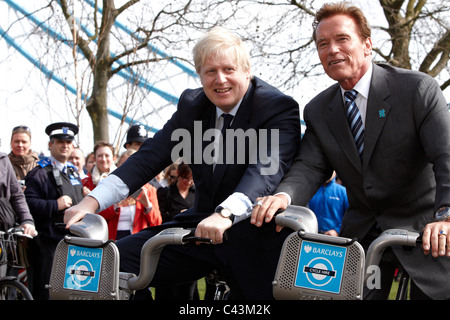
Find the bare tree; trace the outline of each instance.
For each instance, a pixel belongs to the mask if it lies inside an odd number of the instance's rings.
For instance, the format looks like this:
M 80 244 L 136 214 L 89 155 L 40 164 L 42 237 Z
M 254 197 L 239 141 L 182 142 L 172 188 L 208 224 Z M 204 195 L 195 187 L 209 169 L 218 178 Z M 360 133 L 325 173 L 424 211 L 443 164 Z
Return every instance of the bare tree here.
M 122 5 L 120 8 L 116 9 L 113 0 L 104 0 L 102 8 L 101 22 L 98 26 L 97 19 L 98 5 L 96 0 L 93 12 L 93 22 L 95 26 L 95 32 L 93 36 L 87 38 L 80 33 L 76 28 L 77 24 L 73 23 L 75 19 L 69 8 L 67 0 L 61 0 L 60 3 L 64 16 L 70 27 L 74 38 L 74 45 L 78 47 L 88 61 L 93 75 L 93 85 L 86 107 L 92 120 L 94 135 L 94 141 L 102 140 L 109 141 L 109 129 L 107 125 L 107 99 L 108 83 L 111 77 L 116 74 L 121 70 L 139 64 L 159 61 L 161 58 L 155 58 L 129 62 L 123 64 L 119 67 L 113 70 L 112 66 L 117 60 L 130 55 L 141 49 L 146 47 L 151 36 L 151 30 L 143 40 L 113 57 L 111 55 L 111 44 L 110 40 L 112 27 L 118 16 L 126 10 L 138 2 L 140 0 L 131 0 Z M 97 41 L 96 52 L 88 46 L 93 39 Z
M 124 70 L 130 70 L 133 75 L 129 79 L 132 85 L 141 75 L 137 67 L 175 58 L 179 60 L 187 60 L 182 53 L 178 57 L 172 56 L 161 57 L 147 50 L 150 42 L 159 42 L 166 48 L 171 48 L 174 53 L 180 45 L 180 36 L 182 40 L 181 44 L 192 42 L 190 30 L 204 30 L 229 18 L 233 15 L 233 10 L 226 10 L 229 14 L 223 18 L 214 18 L 208 23 L 207 13 L 224 4 L 230 4 L 229 1 L 219 1 L 211 4 L 201 3 L 192 6 L 192 1 L 177 1 L 164 5 L 152 15 L 141 20 L 140 24 L 136 24 L 132 34 L 128 35 L 129 39 L 123 38 L 113 32 L 113 26 L 119 16 L 141 1 L 131 0 L 125 3 L 119 8 L 115 8 L 114 0 L 102 0 L 102 15 L 98 17 L 98 1 L 90 1 L 92 10 L 88 12 L 89 23 L 94 25 L 95 32 L 91 35 L 84 33 L 82 29 L 77 28 L 77 24 L 70 8 L 68 0 L 61 0 L 59 3 L 66 21 L 71 29 L 74 47 L 78 48 L 89 63 L 93 79 L 86 107 L 92 121 L 94 134 L 94 141 L 103 140 L 109 141 L 108 115 L 107 110 L 108 104 L 107 99 L 111 78 Z M 125 95 L 122 123 L 130 111 L 129 96 Z M 116 37 L 115 50 L 121 46 L 121 51 L 111 55 L 111 37 Z M 125 61 L 117 67 L 113 68 L 114 62 Z M 94 40 L 97 43 L 94 50 L 91 45 Z
M 411 61 L 411 42 L 415 41 L 417 46 L 422 43 L 426 44 L 423 51 L 423 55 L 416 60 L 419 66 L 418 70 L 429 74 L 435 78 L 444 68 L 448 67 L 450 56 L 450 27 L 448 23 L 450 15 L 450 5 L 440 2 L 434 6 L 426 7 L 427 1 L 423 0 L 417 1 L 410 0 L 404 1 L 379 0 L 389 25 L 385 30 L 390 36 L 392 44 L 391 50 L 387 55 L 378 49 L 377 52 L 390 64 L 409 69 L 413 68 L 413 64 Z M 448 79 L 442 84 L 441 88 L 444 89 L 448 86 Z M 428 25 L 434 21 L 433 28 Z

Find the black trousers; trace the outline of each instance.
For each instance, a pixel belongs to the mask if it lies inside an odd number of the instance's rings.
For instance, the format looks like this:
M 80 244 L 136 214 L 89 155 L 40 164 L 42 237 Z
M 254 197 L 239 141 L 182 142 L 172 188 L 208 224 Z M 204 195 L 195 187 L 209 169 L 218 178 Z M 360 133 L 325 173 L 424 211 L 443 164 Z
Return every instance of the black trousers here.
M 32 271 L 29 278 L 31 292 L 35 300 L 49 300 L 49 290 L 44 287 L 49 284 L 54 255 L 56 250 L 57 242 L 53 240 L 51 240 L 38 236 L 30 241 L 30 253 L 31 267 Z
M 154 278 L 150 285 L 154 287 L 171 285 L 195 281 L 207 275 L 213 270 L 217 270 L 225 279 L 231 290 L 231 299 L 273 299 L 272 285 L 282 245 L 285 239 L 292 231 L 285 227 L 279 234 L 275 230 L 275 223 L 270 223 L 258 228 L 251 224 L 248 219 L 232 226 L 228 231 L 228 238 L 223 244 L 217 245 L 203 244 L 199 245 L 193 244 L 181 246 L 169 245 L 163 249 Z M 199 221 L 184 223 L 182 213 L 171 222 L 161 226 L 148 228 L 116 242 L 120 253 L 120 259 L 121 271 L 139 274 L 141 248 L 145 242 L 166 227 L 182 226 L 189 227 L 195 227 Z M 135 295 L 137 299 L 141 295 L 148 298 L 148 290 Z M 183 213 L 189 214 L 188 210 Z

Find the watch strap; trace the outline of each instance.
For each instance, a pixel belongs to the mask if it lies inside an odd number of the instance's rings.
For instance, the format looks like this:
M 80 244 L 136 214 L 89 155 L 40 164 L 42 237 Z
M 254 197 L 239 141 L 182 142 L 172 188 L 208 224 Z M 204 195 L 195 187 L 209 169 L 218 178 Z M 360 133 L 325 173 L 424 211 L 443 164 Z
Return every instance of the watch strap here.
M 234 221 L 235 215 L 231 213 L 229 216 L 224 216 L 226 215 L 222 214 L 222 210 L 226 209 L 225 208 L 221 206 L 218 206 L 215 211 L 215 212 L 219 213 L 222 217 L 230 219 L 233 223 Z M 228 208 L 227 210 L 229 210 Z

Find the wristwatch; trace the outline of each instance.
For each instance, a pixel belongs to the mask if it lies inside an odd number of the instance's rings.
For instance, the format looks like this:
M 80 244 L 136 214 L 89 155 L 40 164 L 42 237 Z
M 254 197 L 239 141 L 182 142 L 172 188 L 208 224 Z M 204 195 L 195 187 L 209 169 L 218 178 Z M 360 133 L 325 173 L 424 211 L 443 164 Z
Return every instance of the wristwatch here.
M 234 220 L 234 215 L 229 208 L 225 208 L 221 206 L 218 206 L 215 211 L 221 215 L 221 216 L 225 218 L 229 218 L 233 223 Z
M 449 221 L 450 219 L 450 207 L 442 207 L 435 213 L 435 217 L 437 221 Z

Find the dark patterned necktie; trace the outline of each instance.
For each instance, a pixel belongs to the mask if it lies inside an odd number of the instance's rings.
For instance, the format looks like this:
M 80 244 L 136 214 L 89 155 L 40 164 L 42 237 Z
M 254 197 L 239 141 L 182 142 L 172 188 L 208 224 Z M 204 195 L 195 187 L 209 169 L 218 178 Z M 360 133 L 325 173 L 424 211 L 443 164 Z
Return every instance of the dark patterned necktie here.
M 358 92 L 354 90 L 350 90 L 345 92 L 344 97 L 345 95 L 345 106 L 347 111 L 347 115 L 351 131 L 353 135 L 359 155 L 362 160 L 362 154 L 364 146 L 364 127 L 361 115 L 355 101 Z
M 223 117 L 223 125 L 221 130 L 222 136 L 222 148 L 223 162 L 225 165 L 226 161 L 226 129 L 230 129 L 230 125 L 233 119 L 233 115 L 227 114 L 223 113 L 225 114 L 220 115 Z

